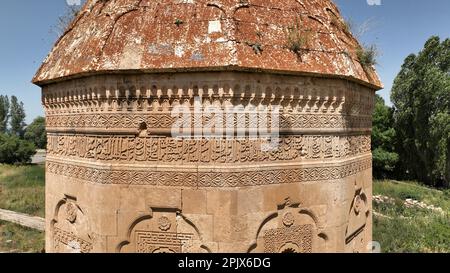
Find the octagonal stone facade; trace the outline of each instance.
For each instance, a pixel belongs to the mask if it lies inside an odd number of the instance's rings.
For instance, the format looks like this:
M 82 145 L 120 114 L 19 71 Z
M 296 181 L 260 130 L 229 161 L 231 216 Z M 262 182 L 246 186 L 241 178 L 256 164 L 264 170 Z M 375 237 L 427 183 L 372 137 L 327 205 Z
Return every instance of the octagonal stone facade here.
M 381 86 L 373 68 L 361 67 L 353 53 L 345 53 L 334 70 L 336 54 L 306 53 L 301 59 L 287 49 L 275 47 L 270 54 L 250 51 L 235 39 L 228 41 L 220 54 L 220 37 L 211 37 L 211 31 L 238 37 L 249 32 L 248 28 L 236 29 L 237 10 L 242 8 L 251 13 L 260 8 L 259 1 L 145 1 L 88 1 L 69 30 L 60 40 L 35 77 L 34 82 L 42 87 L 42 101 L 46 112 L 48 139 L 46 174 L 46 251 L 51 252 L 74 252 L 165 253 L 214 252 L 262 253 L 285 252 L 367 252 L 372 233 L 372 176 L 371 133 L 375 91 Z M 269 121 L 280 129 L 277 149 L 265 150 L 268 139 L 252 137 L 251 132 L 260 124 L 245 113 L 222 117 L 237 131 L 243 131 L 245 136 L 182 139 L 174 137 L 173 130 L 180 117 L 173 109 L 181 105 L 195 117 L 196 102 L 203 108 L 213 106 L 221 110 L 231 107 L 247 110 L 264 108 Z M 157 30 L 156 35 L 164 35 L 169 45 L 177 28 L 187 25 L 194 32 L 183 38 L 187 45 L 201 37 L 210 37 L 210 52 L 206 40 L 202 40 L 196 56 L 203 56 L 201 65 L 183 57 L 174 43 L 162 51 L 155 52 L 155 36 L 150 37 L 141 29 L 129 30 L 122 25 L 137 26 L 127 21 L 141 19 L 144 24 L 171 27 L 168 31 Z M 308 20 L 317 16 L 328 31 L 339 14 L 331 1 L 267 1 L 275 7 L 281 6 L 286 15 L 311 13 Z M 210 24 L 186 20 L 172 27 L 181 10 L 198 10 Z M 314 45 L 330 46 L 330 41 L 320 37 L 322 26 L 314 26 Z M 203 116 L 201 121 L 192 120 L 190 132 L 203 131 L 210 118 Z M 343 44 L 354 50 L 357 44 L 352 37 L 335 31 L 329 34 L 331 38 L 346 35 Z M 168 9 L 161 20 L 152 21 L 144 16 L 159 9 Z M 140 41 L 121 48 L 119 38 L 128 33 L 128 38 Z M 89 60 L 98 48 L 103 55 L 99 60 Z M 316 61 L 314 67 L 307 67 L 308 56 Z M 272 115 L 275 108 L 280 111 L 276 121 Z M 269 41 L 275 40 L 277 31 L 273 30 Z M 139 50 L 141 44 L 147 44 L 145 53 Z M 115 21 L 112 28 L 107 28 L 110 19 Z M 263 12 L 259 19 L 270 20 Z M 98 34 L 109 29 L 110 35 Z M 135 12 L 134 17 L 126 19 L 128 14 Z M 275 64 L 269 61 L 278 55 Z

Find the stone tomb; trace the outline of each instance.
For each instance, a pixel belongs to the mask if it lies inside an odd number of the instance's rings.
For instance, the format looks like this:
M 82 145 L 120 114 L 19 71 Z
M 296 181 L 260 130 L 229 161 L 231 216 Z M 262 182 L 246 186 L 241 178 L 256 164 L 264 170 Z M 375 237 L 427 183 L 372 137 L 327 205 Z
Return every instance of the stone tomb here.
M 88 0 L 77 18 L 59 41 L 34 78 L 34 82 L 42 87 L 42 100 L 47 118 L 48 150 L 46 169 L 46 248 L 47 252 L 182 253 L 213 252 L 264 253 L 366 252 L 371 239 L 372 225 L 371 205 L 372 193 L 371 122 L 375 91 L 382 87 L 373 68 L 361 66 L 357 58 L 358 43 L 345 29 L 336 6 L 330 1 L 196 1 L 102 1 Z M 232 128 L 239 133 L 217 137 L 177 138 L 175 124 L 181 120 L 189 133 L 204 133 L 212 117 L 228 121 L 225 126 L 211 126 L 211 133 Z M 300 53 L 288 47 L 290 24 L 297 18 L 309 33 L 310 39 Z M 221 112 L 195 119 L 196 107 L 221 109 L 236 107 L 245 111 L 231 116 Z M 271 131 L 279 135 L 253 137 L 263 120 L 267 120 Z M 245 110 L 265 109 L 255 122 Z M 187 117 L 173 110 L 183 106 L 192 116 Z M 275 139 L 276 149 L 264 148 Z

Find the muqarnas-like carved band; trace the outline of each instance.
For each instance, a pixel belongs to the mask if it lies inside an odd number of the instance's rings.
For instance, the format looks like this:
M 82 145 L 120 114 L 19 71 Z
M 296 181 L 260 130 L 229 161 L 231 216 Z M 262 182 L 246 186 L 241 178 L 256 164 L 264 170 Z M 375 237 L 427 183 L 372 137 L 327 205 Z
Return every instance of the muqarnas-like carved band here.
M 51 156 L 88 159 L 99 161 L 149 162 L 174 163 L 237 163 L 260 162 L 295 161 L 307 159 L 336 159 L 347 158 L 371 152 L 371 139 L 369 135 L 340 136 L 281 136 L 278 147 L 271 150 L 265 151 L 263 146 L 269 144 L 269 140 L 261 139 L 215 139 L 187 140 L 164 137 L 147 138 L 137 137 L 113 136 L 55 135 L 48 135 L 47 154 Z
M 193 106 L 194 97 L 200 97 L 203 106 L 220 104 L 222 109 L 227 105 L 256 106 L 282 106 L 281 112 L 309 113 L 318 114 L 340 114 L 344 115 L 353 114 L 371 116 L 374 103 L 373 91 L 356 83 L 332 79 L 274 75 L 251 75 L 244 73 L 184 73 L 175 79 L 169 75 L 159 74 L 133 75 L 108 75 L 89 77 L 79 80 L 68 81 L 46 86 L 43 91 L 43 103 L 47 116 L 58 114 L 73 114 L 88 113 L 93 115 L 106 112 L 131 114 L 135 112 L 152 113 L 169 112 L 177 105 Z
M 47 161 L 47 173 L 62 176 L 78 179 L 89 183 L 106 184 L 129 185 L 146 185 L 176 187 L 203 187 L 207 188 L 218 187 L 245 187 L 261 185 L 270 185 L 296 183 L 314 181 L 335 180 L 347 177 L 372 168 L 372 157 L 367 157 L 354 162 L 344 164 L 340 166 L 320 167 L 303 167 L 275 169 L 265 168 L 264 169 L 229 172 L 201 172 L 197 170 L 193 172 L 167 171 L 125 170 L 110 170 L 92 167 L 79 166 L 67 163 L 52 162 L 51 159 Z

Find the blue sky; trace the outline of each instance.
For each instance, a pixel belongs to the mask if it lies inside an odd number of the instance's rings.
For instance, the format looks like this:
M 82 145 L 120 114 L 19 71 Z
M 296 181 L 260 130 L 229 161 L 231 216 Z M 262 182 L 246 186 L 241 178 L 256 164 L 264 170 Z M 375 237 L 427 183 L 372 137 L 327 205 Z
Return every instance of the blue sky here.
M 450 37 L 450 0 L 421 1 L 415 0 L 381 0 L 381 6 L 368 6 L 368 0 L 335 0 L 344 16 L 352 21 L 357 26 L 369 21 L 369 31 L 360 37 L 361 42 L 368 44 L 376 44 L 381 54 L 378 58 L 378 64 L 377 69 L 386 87 L 380 94 L 388 101 L 392 83 L 405 57 L 420 50 L 427 39 L 432 35 L 439 35 L 442 39 Z M 66 0 L 3 0 L 0 15 L 0 94 L 15 95 L 26 104 L 27 122 L 31 122 L 37 115 L 43 115 L 40 99 L 40 89 L 29 82 L 42 61 L 50 50 L 57 37 L 51 30 L 67 7 Z
M 377 59 L 378 64 L 376 68 L 386 88 L 378 93 L 390 104 L 390 92 L 394 79 L 400 70 L 404 60 L 410 53 L 417 53 L 422 49 L 427 39 L 433 35 L 440 36 L 442 40 L 450 37 L 450 0 L 433 0 L 429 1 L 409 0 L 380 0 L 382 5 L 368 5 L 369 0 L 334 0 L 339 7 L 344 17 L 348 18 L 358 26 L 364 25 L 365 22 L 369 22 L 369 31 L 360 37 L 361 42 L 369 45 L 374 43 L 377 47 L 380 54 Z

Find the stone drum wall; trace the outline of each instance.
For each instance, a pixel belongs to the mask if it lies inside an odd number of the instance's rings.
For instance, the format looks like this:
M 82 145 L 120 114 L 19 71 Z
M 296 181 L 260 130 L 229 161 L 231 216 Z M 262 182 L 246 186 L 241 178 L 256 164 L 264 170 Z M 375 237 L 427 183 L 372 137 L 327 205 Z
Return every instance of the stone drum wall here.
M 297 252 L 366 252 L 371 238 L 371 200 L 372 196 L 371 123 L 375 89 L 342 79 L 241 72 L 193 72 L 189 73 L 129 74 L 110 74 L 91 76 L 45 85 L 43 89 L 43 103 L 47 116 L 48 146 L 46 186 L 47 252 L 126 252 L 151 253 L 228 252 Z M 221 109 L 228 107 L 265 109 L 269 123 L 278 125 L 280 136 L 275 149 L 263 149 L 272 139 L 251 136 L 261 123 L 245 113 L 222 118 L 230 122 L 222 128 L 214 127 L 212 133 L 231 127 L 242 134 L 220 137 L 178 138 L 174 136 L 174 123 L 187 121 L 173 110 L 181 106 L 193 114 L 188 132 L 194 134 L 205 127 L 212 118 L 194 119 L 196 100 L 204 108 L 212 106 Z M 275 121 L 273 109 L 280 109 Z

